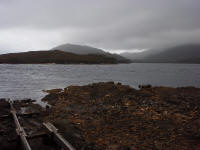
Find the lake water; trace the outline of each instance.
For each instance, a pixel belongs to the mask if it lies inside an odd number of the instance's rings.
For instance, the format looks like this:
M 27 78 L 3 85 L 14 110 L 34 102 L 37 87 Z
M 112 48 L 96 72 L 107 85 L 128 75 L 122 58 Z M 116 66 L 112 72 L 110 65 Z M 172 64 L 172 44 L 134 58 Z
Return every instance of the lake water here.
M 103 65 L 50 65 L 52 64 L 44 65 L 12 65 L 4 64 L 0 65 L 0 98 L 6 98 L 19 99 L 30 98 L 39 100 L 46 94 L 41 91 L 43 90 L 57 88 L 62 88 L 66 87 L 70 85 L 84 85 L 89 83 L 105 81 L 111 81 L 120 82 L 124 84 L 127 84 L 135 88 L 136 88 L 141 84 L 151 84 L 154 86 L 170 86 L 174 87 L 187 86 L 193 86 L 200 87 L 200 64 L 154 64 L 134 63 L 132 64 Z

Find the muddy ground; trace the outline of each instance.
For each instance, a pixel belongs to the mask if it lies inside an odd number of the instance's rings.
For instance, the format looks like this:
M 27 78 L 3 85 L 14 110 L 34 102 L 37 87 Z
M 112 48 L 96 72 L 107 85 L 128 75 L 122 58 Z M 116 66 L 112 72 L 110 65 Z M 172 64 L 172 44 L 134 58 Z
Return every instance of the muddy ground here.
M 84 86 L 70 86 L 64 89 L 56 89 L 45 91 L 49 93 L 42 100 L 47 102 L 52 106 L 45 109 L 31 102 L 26 104 L 19 102 L 15 102 L 15 107 L 20 110 L 23 105 L 28 108 L 27 111 L 37 110 L 40 114 L 35 120 L 30 117 L 28 122 L 22 119 L 21 120 L 22 125 L 26 127 L 26 133 L 31 134 L 44 131 L 40 125 L 43 122 L 48 121 L 53 123 L 60 131 L 63 136 L 78 150 L 181 150 L 200 150 L 200 89 L 192 87 L 177 88 L 163 87 L 140 86 L 139 91 L 126 85 L 119 83 L 108 82 L 106 83 L 96 83 Z M 4 137 L 13 137 L 12 134 L 16 134 L 13 129 L 13 124 L 4 123 L 1 120 L 0 125 L 0 143 L 3 143 Z M 6 103 L 0 100 L 0 114 L 8 113 Z M 39 141 L 31 141 L 33 146 Z M 38 148 L 36 149 L 49 149 L 46 147 Z M 5 127 L 8 132 L 4 133 Z

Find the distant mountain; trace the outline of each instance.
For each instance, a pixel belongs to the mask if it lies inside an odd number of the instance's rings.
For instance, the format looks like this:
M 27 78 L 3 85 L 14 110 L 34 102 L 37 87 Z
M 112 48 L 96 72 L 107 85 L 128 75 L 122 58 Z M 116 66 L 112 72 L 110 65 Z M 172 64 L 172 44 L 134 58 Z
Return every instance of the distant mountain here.
M 65 44 L 52 48 L 52 50 L 60 50 L 65 52 L 69 52 L 71 53 L 85 55 L 90 54 L 105 55 L 103 56 L 111 57 L 117 59 L 117 61 L 122 63 L 126 63 L 130 62 L 130 61 L 122 56 L 116 54 L 112 54 L 104 51 L 104 50 L 88 46 L 82 45 L 68 44 Z
M 160 50 L 149 50 L 144 52 L 138 53 L 127 54 L 127 53 L 122 54 L 122 56 L 123 56 L 130 59 L 134 62 L 138 62 L 157 63 L 200 63 L 200 45 L 198 44 L 189 44 L 187 45 L 183 45 L 169 48 Z
M 78 64 L 82 63 L 87 64 L 114 64 L 119 62 L 114 58 L 108 57 L 103 55 L 91 54 L 84 55 L 76 54 L 71 53 L 57 50 L 51 50 L 49 51 L 32 51 L 28 52 L 16 53 L 4 54 L 0 55 L 0 63 L 9 64 L 41 64 L 46 63 L 65 64 Z
M 56 47 L 52 48 L 52 50 L 59 50 L 72 53 L 77 54 L 105 54 L 106 52 L 100 49 L 91 47 L 89 46 L 82 45 L 68 44 L 62 44 L 64 45 L 60 45 Z

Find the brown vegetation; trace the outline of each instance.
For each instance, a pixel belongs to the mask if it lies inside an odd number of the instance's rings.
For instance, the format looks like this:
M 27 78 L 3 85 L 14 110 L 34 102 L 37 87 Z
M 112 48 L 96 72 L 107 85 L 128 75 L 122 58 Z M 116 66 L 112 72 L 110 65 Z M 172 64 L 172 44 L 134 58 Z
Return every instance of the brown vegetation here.
M 200 131 L 200 89 L 191 87 L 180 88 L 141 86 L 140 91 L 127 86 L 119 84 L 110 83 L 98 83 L 85 86 L 70 86 L 56 94 L 55 89 L 42 100 L 48 101 L 52 106 L 49 110 L 49 114 L 45 119 L 53 121 L 62 131 L 66 138 L 75 139 L 71 141 L 79 150 L 84 142 L 80 139 L 84 139 L 86 147 L 91 149 L 126 150 L 132 149 L 145 150 L 149 149 L 150 150 L 180 150 L 178 149 L 187 150 L 191 149 L 195 150 L 199 149 Z

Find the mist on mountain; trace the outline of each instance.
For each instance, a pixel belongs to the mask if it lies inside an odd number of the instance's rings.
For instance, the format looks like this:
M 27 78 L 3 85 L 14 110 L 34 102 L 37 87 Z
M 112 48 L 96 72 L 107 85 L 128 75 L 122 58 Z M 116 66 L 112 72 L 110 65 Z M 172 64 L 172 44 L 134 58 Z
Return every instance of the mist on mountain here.
M 137 53 L 122 53 L 121 56 L 125 57 L 132 60 L 134 62 L 138 62 L 157 63 L 200 63 L 200 44 L 187 44 L 185 45 L 180 45 L 172 47 L 166 48 L 161 49 L 149 50 L 143 52 Z

